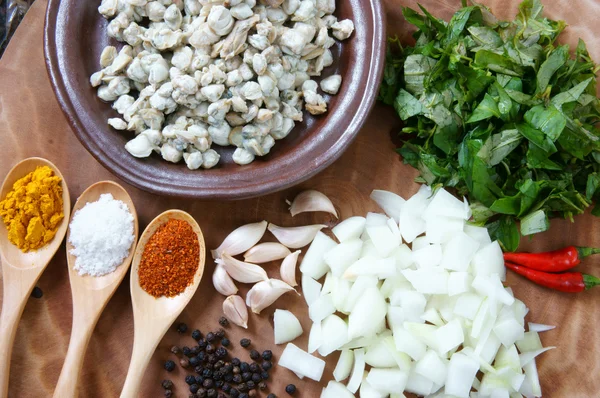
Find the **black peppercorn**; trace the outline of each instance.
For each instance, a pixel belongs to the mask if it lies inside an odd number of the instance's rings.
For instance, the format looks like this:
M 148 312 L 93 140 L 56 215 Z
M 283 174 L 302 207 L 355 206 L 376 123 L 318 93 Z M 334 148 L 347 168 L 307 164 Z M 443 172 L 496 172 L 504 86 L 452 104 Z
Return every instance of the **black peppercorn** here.
M 244 348 L 246 348 L 250 346 L 251 342 L 251 340 L 246 338 L 244 338 L 240 340 L 240 345 Z
M 177 325 L 176 329 L 178 333 L 182 334 L 186 332 L 188 328 L 187 324 L 186 324 L 182 322 Z
M 261 390 L 265 390 L 267 387 L 266 383 L 263 381 L 262 381 L 258 383 L 258 388 Z
M 171 352 L 172 353 L 176 355 L 179 354 L 181 350 L 180 349 L 178 346 L 174 345 L 175 346 L 172 346 L 170 350 Z
M 264 350 L 262 354 L 262 358 L 266 361 L 271 361 L 273 355 L 271 350 Z
M 251 380 L 252 376 L 253 375 L 249 372 L 244 372 L 243 374 L 242 372 L 242 377 L 243 381 L 246 381 Z
M 184 358 L 181 358 L 179 362 L 181 367 L 185 369 L 186 368 L 188 368 L 190 364 L 188 359 Z
M 208 343 L 209 341 L 209 343 L 214 341 L 216 337 L 214 333 L 210 332 L 208 334 L 207 332 L 206 338 L 205 338 Z
M 224 367 L 225 363 L 223 362 L 225 361 L 219 360 L 215 363 L 215 369 L 219 369 Z
M 230 340 L 226 338 L 223 338 L 221 341 L 222 346 L 227 347 L 230 345 Z
M 296 386 L 294 384 L 290 384 L 286 386 L 285 390 L 288 394 L 293 395 L 296 391 Z
M 218 388 L 222 388 L 223 384 L 224 384 L 223 381 L 219 380 L 220 381 L 215 381 L 215 386 Z
M 267 395 L 267 398 L 277 398 L 277 396 L 275 394 L 271 393 Z
M 232 388 L 229 393 L 231 398 L 238 398 L 239 396 L 239 391 L 237 389 L 233 388 Z
M 187 375 L 185 378 L 185 382 L 189 385 L 195 384 L 196 383 L 195 376 L 193 375 Z
M 261 375 L 258 373 L 253 373 L 252 376 L 251 380 L 255 383 L 259 383 L 262 379 Z
M 267 371 L 263 371 L 262 373 L 261 371 L 261 377 L 263 380 L 267 380 L 269 377 L 269 375 Z
M 213 379 L 216 381 L 222 380 L 223 378 L 223 376 L 221 372 L 218 371 L 213 373 Z
M 202 373 L 204 369 L 205 368 L 201 365 L 199 365 L 194 368 L 194 371 L 199 374 L 203 374 Z
M 195 329 L 197 330 L 192 331 L 191 336 L 193 339 L 197 341 L 201 339 L 202 335 L 200 331 L 201 330 Z
M 205 349 L 208 343 L 207 343 L 205 339 L 202 339 L 198 340 L 198 346 L 201 351 Z
M 189 347 L 185 346 L 182 348 L 182 352 L 185 356 L 189 357 L 193 356 L 192 351 Z
M 162 381 L 161 385 L 163 389 L 168 390 L 166 389 L 171 389 L 173 386 L 173 382 L 170 380 L 166 379 Z
M 226 373 L 231 373 L 233 369 L 233 365 L 230 363 L 225 363 L 223 367 L 223 371 Z
M 250 358 L 253 360 L 258 360 L 260 356 L 259 352 L 258 351 L 253 349 L 253 350 L 250 351 Z
M 189 389 L 192 394 L 198 393 L 197 392 L 199 389 L 199 385 L 195 384 L 191 384 L 193 385 L 190 385 Z
M 220 347 L 215 351 L 215 355 L 219 358 L 223 358 L 228 355 L 226 354 L 228 353 L 227 349 L 223 347 Z
M 36 286 L 32 291 L 31 296 L 34 298 L 38 299 L 42 297 L 43 296 L 43 292 L 42 289 Z
M 232 381 L 237 384 L 241 383 L 243 380 L 241 375 L 239 374 L 237 374 L 233 376 Z
M 173 361 L 169 360 L 167 360 L 164 364 L 164 369 L 168 372 L 170 372 L 174 370 L 175 368 L 175 364 Z
M 240 369 L 242 373 L 247 372 L 250 370 L 249 364 L 245 362 L 242 362 L 240 365 Z
M 251 380 L 248 380 L 246 384 L 248 389 L 251 390 L 255 388 L 256 387 L 255 383 Z
M 262 369 L 266 371 L 270 370 L 272 367 L 272 362 L 270 361 L 263 361 L 261 365 Z
M 223 317 L 221 317 L 218 322 L 221 326 L 225 327 L 229 325 L 229 322 L 227 318 Z
M 235 366 L 240 366 L 241 362 L 239 358 L 233 358 L 231 362 L 232 365 Z
M 208 378 L 212 377 L 213 373 L 212 370 L 208 369 L 204 369 L 204 370 L 202 374 L 203 377 Z
M 255 373 L 260 371 L 260 368 L 258 364 L 254 362 L 249 366 L 249 368 L 250 372 Z
M 212 398 L 216 397 L 217 395 L 217 391 L 214 389 L 209 389 L 207 392 L 207 397 Z
M 167 398 L 168 398 L 172 397 L 173 393 L 172 394 L 172 390 L 168 389 L 164 391 L 164 396 Z
M 202 375 L 198 375 L 196 376 L 195 377 L 195 383 L 199 385 L 202 385 L 204 380 L 204 377 L 200 376 Z
M 195 367 L 199 365 L 201 361 L 200 360 L 196 355 L 195 357 L 191 357 L 189 360 L 189 364 L 193 367 Z
M 215 352 L 215 348 L 212 344 L 208 344 L 205 349 L 206 353 L 211 354 Z
M 191 346 L 191 351 L 192 355 L 196 355 L 201 351 L 199 346 L 197 345 L 192 347 Z
M 208 378 L 204 380 L 202 386 L 208 389 L 214 387 L 214 381 L 212 379 Z
M 240 392 L 244 392 L 247 391 L 247 385 L 244 383 L 240 383 L 237 387 Z
M 200 388 L 197 393 L 196 396 L 199 398 L 205 398 L 207 395 L 207 390 L 203 388 Z
M 199 352 L 197 356 L 197 357 L 200 361 L 204 361 L 206 357 L 206 354 L 203 352 Z
M 227 383 L 224 383 L 222 387 L 222 391 L 226 393 L 229 393 L 231 389 L 231 385 Z
M 210 355 L 208 355 L 207 361 L 211 364 L 215 364 L 218 360 L 216 356 L 212 354 Z
M 220 339 L 222 339 L 225 335 L 225 331 L 222 329 L 220 329 L 215 332 L 215 336 Z
M 233 379 L 234 375 L 231 373 L 227 373 L 226 375 L 225 373 L 224 380 L 227 382 L 231 382 Z

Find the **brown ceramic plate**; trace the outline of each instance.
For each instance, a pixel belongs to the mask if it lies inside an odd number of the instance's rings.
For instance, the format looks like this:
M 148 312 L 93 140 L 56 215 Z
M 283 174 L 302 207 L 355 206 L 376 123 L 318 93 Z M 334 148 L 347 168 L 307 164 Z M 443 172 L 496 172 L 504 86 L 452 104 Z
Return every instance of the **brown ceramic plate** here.
M 343 83 L 339 94 L 330 98 L 328 113 L 317 117 L 305 114 L 304 122 L 297 125 L 287 138 L 278 142 L 269 155 L 246 166 L 238 166 L 232 160 L 233 148 L 213 146 L 222 156 L 218 166 L 210 170 L 188 170 L 184 163 L 172 164 L 162 160 L 157 153 L 146 159 L 135 159 L 124 148 L 125 143 L 134 136 L 131 132 L 118 132 L 107 125 L 107 118 L 119 116 L 109 105 L 96 97 L 96 90 L 89 85 L 89 76 L 99 69 L 99 56 L 105 45 L 121 45 L 106 35 L 107 22 L 96 10 L 101 1 L 49 0 L 46 17 L 44 44 L 46 64 L 55 94 L 74 132 L 90 153 L 108 169 L 127 182 L 147 191 L 164 195 L 210 199 L 239 199 L 262 195 L 289 187 L 307 179 L 334 162 L 348 146 L 358 133 L 375 101 L 383 69 L 385 40 L 384 18 L 380 0 L 337 0 L 337 19 L 351 18 L 357 27 L 351 38 L 332 47 L 335 63 L 324 71 L 323 77 L 336 73 L 343 75 Z

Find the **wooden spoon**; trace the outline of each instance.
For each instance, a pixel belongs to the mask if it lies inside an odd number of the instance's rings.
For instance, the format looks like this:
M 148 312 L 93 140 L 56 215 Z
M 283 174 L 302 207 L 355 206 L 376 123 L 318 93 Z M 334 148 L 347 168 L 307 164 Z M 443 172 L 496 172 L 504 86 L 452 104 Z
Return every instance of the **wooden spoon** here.
M 186 212 L 178 210 L 169 210 L 156 217 L 148 226 L 143 233 L 138 244 L 133 261 L 130 283 L 134 317 L 134 341 L 131 361 L 121 397 L 131 398 L 137 397 L 146 368 L 157 346 L 166 332 L 188 303 L 196 291 L 203 275 L 205 260 L 205 244 L 202 232 L 194 218 Z M 198 269 L 195 274 L 193 283 L 182 293 L 177 296 L 170 298 L 163 297 L 155 298 L 142 289 L 139 284 L 138 270 L 143 251 L 147 242 L 160 226 L 170 219 L 177 219 L 186 221 L 190 224 L 197 235 L 200 248 Z
M 15 165 L 7 175 L 0 189 L 0 198 L 4 199 L 16 181 L 41 166 L 49 166 L 62 181 L 64 218 L 61 222 L 53 239 L 45 246 L 36 251 L 24 253 L 8 240 L 8 231 L 4 225 L 0 226 L 0 256 L 2 264 L 3 286 L 3 298 L 2 311 L 0 315 L 0 397 L 6 397 L 8 393 L 9 370 L 13 344 L 19 320 L 32 289 L 60 246 L 66 233 L 70 214 L 70 198 L 68 188 L 64 178 L 56 166 L 44 158 L 28 158 Z
M 127 257 L 112 273 L 98 277 L 87 275 L 82 276 L 74 268 L 76 257 L 69 253 L 73 248 L 69 241 L 70 229 L 67 235 L 67 243 L 66 247 L 69 276 L 73 301 L 73 317 L 70 341 L 64 364 L 53 397 L 60 398 L 76 397 L 78 380 L 86 350 L 94 328 L 102 312 L 126 274 L 132 261 L 138 236 L 138 220 L 134 205 L 130 197 L 123 187 L 113 181 L 103 181 L 94 184 L 82 193 L 75 205 L 72 213 L 74 214 L 88 203 L 97 201 L 102 194 L 110 193 L 115 200 L 120 200 L 126 204 L 134 219 L 134 241 Z

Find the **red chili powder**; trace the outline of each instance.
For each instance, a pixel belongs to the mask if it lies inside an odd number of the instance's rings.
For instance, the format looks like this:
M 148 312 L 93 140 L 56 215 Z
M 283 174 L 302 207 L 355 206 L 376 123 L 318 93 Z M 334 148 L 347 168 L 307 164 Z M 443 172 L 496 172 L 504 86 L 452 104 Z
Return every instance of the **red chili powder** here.
M 138 273 L 140 286 L 148 293 L 157 298 L 162 296 L 171 297 L 179 295 L 192 283 L 199 264 L 199 244 L 197 235 L 189 223 L 185 221 L 176 219 L 171 219 L 161 226 L 157 230 L 150 238 L 145 246 L 139 266 Z

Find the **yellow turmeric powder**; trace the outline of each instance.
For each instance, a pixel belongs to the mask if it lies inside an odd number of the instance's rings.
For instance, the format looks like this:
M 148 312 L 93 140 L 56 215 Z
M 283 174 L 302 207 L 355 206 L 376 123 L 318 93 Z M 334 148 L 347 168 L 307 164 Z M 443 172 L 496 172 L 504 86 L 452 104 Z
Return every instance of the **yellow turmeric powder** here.
M 57 231 L 60 221 L 64 218 L 61 180 L 48 166 L 38 167 L 37 169 L 15 182 L 12 189 L 0 203 L 0 214 L 8 230 L 8 237 L 11 242 L 24 252 L 41 248 L 53 239 Z

